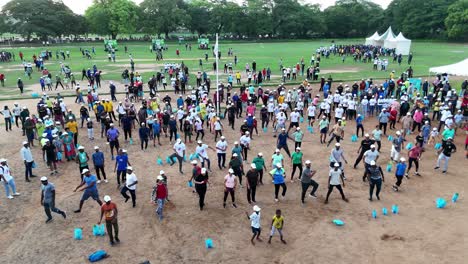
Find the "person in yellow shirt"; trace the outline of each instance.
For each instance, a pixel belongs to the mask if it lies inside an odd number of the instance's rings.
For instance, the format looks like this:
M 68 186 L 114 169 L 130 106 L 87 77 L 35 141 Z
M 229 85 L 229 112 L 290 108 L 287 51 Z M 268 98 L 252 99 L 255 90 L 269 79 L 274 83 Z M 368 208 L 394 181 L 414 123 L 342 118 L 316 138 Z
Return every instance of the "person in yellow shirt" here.
M 283 104 L 285 98 L 283 94 L 280 94 L 277 99 L 278 103 L 279 104 Z
M 237 84 L 241 84 L 241 75 L 239 71 L 235 73 L 237 74 L 234 76 L 236 76 Z
M 440 107 L 442 106 L 441 99 L 439 98 L 437 98 L 435 103 L 433 105 L 433 112 L 432 121 L 434 121 L 434 118 L 437 118 L 437 120 L 440 120 Z
M 281 214 L 281 210 L 279 209 L 277 209 L 275 214 L 272 219 L 271 227 L 271 231 L 270 236 L 268 241 L 269 245 L 271 243 L 271 239 L 277 230 L 280 235 L 280 239 L 283 244 L 286 244 L 286 242 L 283 238 L 283 234 L 282 230 L 284 225 L 284 218 Z
M 66 128 L 67 128 L 73 133 L 74 137 L 74 143 L 77 144 L 78 144 L 78 123 L 71 117 L 69 117 L 69 119 L 67 123 L 66 124 Z
M 108 114 L 108 115 L 111 119 L 111 121 L 113 117 L 114 121 L 118 121 L 117 120 L 114 113 L 113 105 L 112 101 L 111 101 L 108 99 L 106 99 L 105 106 L 105 110 Z

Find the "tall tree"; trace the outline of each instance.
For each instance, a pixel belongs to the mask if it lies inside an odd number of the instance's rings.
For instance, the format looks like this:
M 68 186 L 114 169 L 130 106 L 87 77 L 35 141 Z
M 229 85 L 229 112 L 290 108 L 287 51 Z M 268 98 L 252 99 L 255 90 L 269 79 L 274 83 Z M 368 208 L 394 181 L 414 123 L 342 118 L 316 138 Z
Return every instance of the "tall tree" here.
M 448 7 L 448 15 L 445 20 L 445 24 L 447 29 L 448 37 L 452 39 L 467 41 L 468 39 L 468 0 L 459 0 Z
M 32 34 L 37 34 L 41 39 L 45 39 L 49 36 L 59 36 L 72 33 L 74 24 L 73 22 L 76 21 L 76 16 L 62 1 L 46 0 L 37 0 L 33 1 L 29 0 L 13 0 L 4 5 L 2 11 L 2 15 L 11 32 L 23 35 L 29 41 Z
M 117 35 L 123 33 L 135 33 L 138 16 L 138 6 L 133 1 L 127 0 L 94 0 L 93 4 L 85 12 L 85 17 L 91 31 L 98 34 L 106 35 L 110 35 L 112 39 L 116 39 Z
M 175 31 L 178 27 L 182 27 L 187 20 L 187 12 L 182 8 L 185 8 L 185 3 L 180 0 L 176 1 L 172 0 L 145 0 L 139 5 L 144 15 L 143 21 L 145 25 L 142 30 L 148 33 L 158 34 L 164 33 L 167 39 L 170 32 Z
M 212 4 L 205 0 L 196 0 L 190 2 L 187 9 L 187 17 L 186 26 L 192 33 L 196 33 L 200 35 L 208 33 L 210 29 L 210 24 L 208 19 L 210 16 L 210 12 L 212 8 Z

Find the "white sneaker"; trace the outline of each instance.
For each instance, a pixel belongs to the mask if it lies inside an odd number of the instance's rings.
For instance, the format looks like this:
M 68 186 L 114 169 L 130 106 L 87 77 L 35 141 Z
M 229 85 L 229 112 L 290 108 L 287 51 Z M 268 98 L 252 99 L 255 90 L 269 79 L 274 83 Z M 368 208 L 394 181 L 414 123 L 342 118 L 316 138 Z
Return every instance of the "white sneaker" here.
M 9 199 L 13 199 L 14 197 L 10 195 L 6 197 Z
M 106 183 L 108 183 L 108 180 L 106 179 L 103 181 Z
M 275 202 L 278 202 L 279 200 L 275 198 Z
M 12 195 L 14 196 L 19 196 L 21 194 L 17 192 Z
M 100 184 L 101 182 L 101 180 L 98 180 L 97 183 Z

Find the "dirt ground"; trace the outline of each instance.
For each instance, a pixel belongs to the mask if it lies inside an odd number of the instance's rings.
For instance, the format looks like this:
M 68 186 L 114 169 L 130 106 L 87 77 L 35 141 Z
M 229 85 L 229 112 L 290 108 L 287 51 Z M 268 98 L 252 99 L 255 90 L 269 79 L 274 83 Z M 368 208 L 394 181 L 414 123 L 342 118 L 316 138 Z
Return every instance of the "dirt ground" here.
M 0 263 L 20 264 L 27 263 L 87 263 L 88 254 L 100 249 L 106 250 L 111 256 L 101 263 L 140 263 L 148 259 L 152 263 L 390 263 L 466 263 L 468 255 L 466 238 L 468 234 L 466 219 L 468 206 L 464 199 L 468 183 L 463 145 L 466 136 L 460 132 L 455 141 L 458 149 L 450 161 L 448 175 L 434 170 L 436 151 L 429 147 L 422 157 L 421 177 L 411 175 L 409 180 L 405 179 L 400 192 L 394 192 L 391 187 L 395 181 L 394 172 L 386 173 L 380 201 L 368 202 L 368 185 L 362 182 L 363 163 L 355 171 L 352 167 L 359 144 L 350 141 L 355 122 L 348 122 L 342 144 L 349 163 L 345 168 L 347 177 L 345 193 L 350 200 L 348 204 L 341 200 L 337 191 L 332 194 L 329 204 L 323 204 L 327 189 L 328 157 L 331 149 L 319 143 L 318 134 L 306 132 L 303 149 L 305 159 L 312 159 L 312 168 L 319 170 L 315 177 L 320 185 L 317 200 L 307 197 L 305 206 L 300 205 L 301 183 L 287 181 L 288 190 L 285 199 L 275 204 L 273 186 L 267 175 L 257 191 L 257 203 L 262 209 L 262 242 L 251 245 L 249 241 L 251 235 L 250 224 L 245 215 L 246 210 L 251 213 L 252 205 L 247 204 L 245 188 L 237 188 L 236 193 L 238 208 L 222 207 L 223 177 L 227 171 L 219 171 L 216 165 L 216 154 L 209 150 L 213 172 L 209 174 L 211 183 L 208 189 L 205 211 L 198 210 L 198 198 L 187 185 L 191 170 L 189 162 L 183 164 L 185 175 L 178 174 L 177 166 L 157 165 L 156 160 L 158 156 L 163 158 L 172 153 L 168 138 L 162 138 L 162 147 L 151 145 L 147 151 L 141 152 L 138 138 L 133 145 L 124 144 L 139 181 L 137 189 L 137 205 L 134 209 L 118 192 L 109 149 L 97 130 L 95 142 L 88 141 L 85 128 L 79 130 L 79 142 L 91 156 L 93 145 L 99 145 L 106 155 L 106 171 L 110 181 L 99 185 L 100 196 L 110 195 L 118 207 L 121 244 L 110 247 L 107 237 L 93 237 L 92 227 L 99 219 L 100 210 L 96 202 L 88 200 L 80 214 L 75 214 L 81 194 L 72 192 L 79 182 L 78 166 L 74 163 L 59 163 L 60 175 L 48 177 L 57 186 L 56 206 L 69 214 L 66 220 L 55 214 L 53 223 L 45 224 L 46 217 L 40 202 L 40 180 L 35 177 L 30 184 L 24 181 L 24 169 L 19 152 L 23 138 L 19 129 L 14 127 L 12 132 L 5 132 L 2 119 L 0 143 L 3 157 L 8 158 L 20 196 L 10 201 L 5 198 L 3 188 L 0 194 Z M 165 170 L 169 178 L 170 201 L 165 208 L 165 219 L 161 222 L 156 218 L 154 205 L 150 204 L 151 188 L 160 169 Z M 265 153 L 268 168 L 275 141 L 270 128 L 267 133 L 260 131 L 253 138 L 249 161 L 260 151 Z M 285 220 L 284 234 L 287 245 L 281 243 L 276 235 L 271 245 L 267 244 L 270 223 L 276 209 L 282 209 Z M 33 147 L 33 154 L 38 166 L 33 172 L 40 176 L 49 174 L 38 147 Z M 437 209 L 434 202 L 438 196 L 449 200 L 455 191 L 460 193 L 460 200 L 444 209 Z M 384 169 L 389 159 L 391 145 L 384 137 L 379 163 Z M 398 215 L 381 216 L 382 207 L 390 209 L 394 203 L 401 209 Z M 239 138 L 239 132 L 226 128 L 225 134 L 230 145 Z M 79 241 L 72 239 L 76 227 L 83 228 L 83 240 Z M 368 117 L 365 122 L 366 131 L 372 131 L 376 121 Z M 78 116 L 78 105 L 73 103 L 73 98 L 66 98 L 66 102 Z M 214 249 L 205 249 L 205 238 L 213 239 Z M 19 103 L 34 109 L 35 100 L 29 99 Z M 214 145 L 214 135 L 207 133 L 204 142 Z M 332 219 L 342 219 L 346 224 L 339 228 L 332 223 Z M 195 144 L 188 144 L 187 156 L 194 152 Z M 379 211 L 377 220 L 370 217 L 373 209 Z M 292 166 L 286 161 L 286 174 L 290 175 Z M 236 129 L 241 125 L 237 119 Z M 291 141 L 288 148 L 294 148 Z M 306 123 L 301 127 L 306 131 Z

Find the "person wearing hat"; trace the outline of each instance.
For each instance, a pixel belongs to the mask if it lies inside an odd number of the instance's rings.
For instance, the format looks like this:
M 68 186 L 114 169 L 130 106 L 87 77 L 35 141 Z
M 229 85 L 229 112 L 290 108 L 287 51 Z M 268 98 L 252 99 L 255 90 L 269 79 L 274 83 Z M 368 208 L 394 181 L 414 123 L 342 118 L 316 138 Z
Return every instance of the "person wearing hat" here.
M 143 123 L 142 121 L 141 126 L 139 129 L 139 136 L 140 140 L 141 150 L 145 149 L 146 150 L 148 146 L 148 145 L 150 130 L 146 125 L 144 121 Z
M 282 189 L 282 195 L 283 199 L 286 193 L 287 189 L 285 182 L 285 180 L 286 174 L 285 176 L 285 171 L 281 163 L 277 163 L 276 165 L 275 163 L 275 168 L 269 172 L 273 180 L 273 182 L 275 186 L 275 202 L 278 202 L 278 197 L 280 186 Z
M 216 149 L 218 162 L 218 166 L 221 171 L 225 167 L 226 153 L 228 145 L 226 141 L 224 136 L 222 136 L 218 142 L 217 142 L 215 147 Z
M 104 181 L 105 182 L 107 183 L 108 181 L 106 177 L 105 168 L 105 160 L 104 153 L 100 151 L 99 147 L 97 146 L 94 147 L 95 153 L 92 154 L 92 159 L 93 163 L 96 173 L 98 179 L 97 183 L 99 183 L 101 182 L 101 178 L 100 174 L 102 173 Z
M 386 135 L 387 126 L 390 116 L 390 114 L 384 107 L 378 117 L 379 124 L 379 128 L 382 129 L 383 127 L 384 135 Z
M 284 128 L 282 128 L 282 132 L 278 135 L 277 144 L 277 149 L 282 150 L 280 149 L 284 149 L 289 158 L 291 158 L 291 155 L 288 147 L 287 140 L 290 139 L 291 139 Z
M 47 217 L 47 219 L 45 223 L 47 223 L 51 222 L 53 218 L 51 212 L 53 212 L 62 215 L 65 220 L 67 216 L 66 212 L 59 209 L 55 207 L 55 197 L 56 193 L 55 190 L 55 186 L 53 183 L 49 182 L 47 177 L 43 176 L 40 180 L 41 180 L 41 205 L 43 205 L 45 213 Z
M 184 160 L 186 148 L 185 144 L 184 144 L 180 138 L 176 140 L 176 142 L 173 147 L 174 152 L 173 154 L 169 156 L 171 162 L 170 166 L 173 166 L 175 163 L 173 159 L 175 158 L 173 157 L 177 158 L 179 165 L 179 171 L 182 175 L 183 173 L 182 168 L 182 164 Z
M 261 242 L 262 240 L 260 237 L 261 231 L 261 227 L 260 223 L 261 217 L 261 212 L 260 214 L 261 208 L 257 205 L 253 206 L 253 212 L 250 216 L 248 213 L 249 212 L 245 212 L 247 217 L 250 221 L 251 223 L 251 227 L 253 235 L 251 239 L 251 241 L 252 245 L 256 245 L 255 244 L 254 240 L 256 237 L 257 241 Z
M 156 180 L 156 184 L 153 188 L 152 195 L 152 202 L 157 204 L 156 213 L 157 214 L 160 221 L 162 221 L 163 217 L 163 211 L 164 205 L 168 196 L 168 191 L 166 186 L 164 183 L 164 177 L 160 175 L 158 175 Z
M 370 136 L 367 132 L 364 136 L 364 139 L 361 141 L 359 149 L 358 148 L 357 152 L 359 155 L 356 160 L 353 167 L 354 167 L 355 170 L 358 164 L 359 164 L 363 157 L 365 152 L 370 149 L 370 147 L 373 143 L 374 145 L 374 140 L 370 139 Z
M 395 161 L 393 162 L 398 162 L 404 139 L 401 132 L 397 130 L 395 136 L 392 141 L 391 156 L 391 160 Z
M 368 168 L 366 173 L 369 180 L 369 201 L 373 201 L 373 192 L 375 187 L 376 189 L 376 196 L 378 200 L 380 200 L 380 196 L 379 195 L 381 190 L 382 182 L 384 182 L 384 175 L 383 171 L 381 167 L 377 165 L 375 160 L 372 160 L 369 167 Z
M 89 169 L 88 163 L 89 159 L 87 152 L 83 151 L 86 149 L 82 146 L 79 146 L 77 155 L 75 159 L 75 162 L 79 165 L 79 169 L 80 173 L 85 169 Z M 81 177 L 81 180 L 83 180 L 83 174 Z
M 200 140 L 198 140 L 197 143 L 197 148 L 196 146 L 195 152 L 198 156 L 198 158 L 201 162 L 202 163 L 202 167 L 205 167 L 205 161 L 207 164 L 207 168 L 210 172 L 211 171 L 210 168 L 211 163 L 209 158 L 208 155 L 207 150 L 209 149 L 216 150 L 206 144 L 202 144 L 204 143 Z
M 90 197 L 94 200 L 101 206 L 102 206 L 102 201 L 100 200 L 98 191 L 97 186 L 97 179 L 95 175 L 91 175 L 89 169 L 85 169 L 81 172 L 84 176 L 82 182 L 75 188 L 74 192 L 79 191 L 83 191 L 83 194 L 80 200 L 79 209 L 78 209 L 73 212 L 78 213 L 80 213 L 85 200 L 86 202 Z
M 404 139 L 405 137 L 405 136 L 411 133 L 412 123 L 413 125 L 413 119 L 411 115 L 411 113 L 407 113 L 401 120 L 402 128 L 402 135 Z
M 193 179 L 194 180 L 195 188 L 196 191 L 199 196 L 199 207 L 202 211 L 205 205 L 204 200 L 205 202 L 205 197 L 207 189 L 207 184 L 209 183 L 209 179 L 208 175 L 207 170 L 206 168 L 201 168 L 201 173 L 197 174 Z
M 399 159 L 399 161 L 396 166 L 395 175 L 397 180 L 395 184 L 392 187 L 394 191 L 398 191 L 403 179 L 404 174 L 405 176 L 406 167 L 407 169 L 406 160 L 403 156 Z
M 114 168 L 114 172 L 118 171 L 117 172 L 117 180 L 118 188 L 120 188 L 120 184 L 126 181 L 126 177 L 127 169 L 128 166 L 132 166 L 129 160 L 129 158 L 125 149 L 119 149 L 119 152 L 115 159 L 116 160 Z
M 266 171 L 265 161 L 263 157 L 263 153 L 261 152 L 260 151 L 254 159 L 253 158 L 252 164 L 255 164 L 257 172 L 258 172 L 258 184 L 264 185 L 263 184 L 263 174 L 265 169 Z
M 441 98 L 437 98 L 435 102 L 433 104 L 433 113 L 432 120 L 433 122 L 436 117 L 436 120 L 440 120 L 441 115 L 440 110 L 443 104 L 441 101 Z
M 127 192 L 130 192 L 132 200 L 132 204 L 134 208 L 136 205 L 136 185 L 138 184 L 138 180 L 131 166 L 127 166 L 126 178 L 124 187 L 121 190 L 121 195 L 125 198 L 125 202 L 129 201 L 130 196 L 128 196 Z
M 30 182 L 30 177 L 36 177 L 32 172 L 34 161 L 29 143 L 28 141 L 23 141 L 23 146 L 20 151 L 21 156 L 23 160 L 25 167 L 25 178 L 26 182 Z
M 345 186 L 342 170 L 341 171 L 339 163 L 335 163 L 333 168 L 331 169 L 329 173 L 328 186 L 328 190 L 325 201 L 324 203 L 327 204 L 329 199 L 329 197 L 332 192 L 334 188 L 337 188 L 339 191 L 343 200 L 347 202 L 348 202 L 348 200 L 345 196 L 343 190 Z M 343 186 L 340 185 L 342 184 Z
M 237 182 L 236 178 L 234 174 L 234 170 L 231 168 L 228 170 L 228 174 L 224 177 L 224 185 L 225 189 L 224 190 L 223 207 L 226 208 L 226 204 L 227 198 L 230 193 L 231 196 L 233 208 L 237 208 L 237 206 L 235 202 L 235 190 L 237 186 Z
M 11 126 L 13 118 L 12 114 L 10 110 L 7 105 L 5 105 L 3 110 L 1 111 L 0 112 L 3 116 L 5 121 L 5 126 L 7 133 L 9 129 L 11 131 L 12 131 Z
M 250 169 L 246 174 L 247 182 L 246 180 L 247 194 L 247 200 L 249 204 L 252 202 L 256 203 L 256 188 L 259 181 L 258 172 L 255 163 L 251 163 Z
M 306 159 L 305 164 L 305 169 L 303 170 L 301 175 L 299 179 L 300 179 L 302 187 L 301 200 L 302 204 L 304 204 L 305 195 L 310 185 L 314 186 L 312 190 L 308 196 L 316 198 L 317 197 L 315 193 L 319 186 L 319 184 L 314 180 L 311 178 L 316 174 L 316 170 L 311 169 L 311 161 Z
M 319 121 L 320 137 L 320 143 L 323 144 L 326 142 L 326 138 L 329 127 L 330 122 L 329 121 L 326 116 L 323 116 L 321 120 Z
M 304 132 L 302 131 L 300 127 L 296 127 L 296 131 L 294 133 L 293 131 L 292 137 L 294 138 L 295 146 L 295 150 L 297 147 L 301 147 L 302 141 L 304 136 Z
M 102 221 L 103 216 L 105 216 L 106 228 L 110 241 L 110 245 L 112 246 L 116 243 L 120 242 L 118 235 L 119 235 L 119 229 L 117 217 L 118 217 L 118 210 L 116 204 L 111 201 L 111 197 L 109 195 L 105 195 L 103 199 L 104 199 L 104 202 L 101 207 L 100 212 L 101 210 L 100 220 L 98 221 L 98 225 L 100 225 Z
M 119 138 L 120 133 L 118 129 L 112 124 L 114 123 L 110 123 L 110 128 L 107 130 L 106 135 L 109 145 L 111 152 L 111 159 L 114 160 L 114 148 L 116 149 L 116 153 L 120 148 L 120 146 L 118 138 Z M 127 140 L 127 136 L 125 134 L 125 140 Z M 130 133 L 130 139 L 131 137 L 131 131 Z M 124 126 L 124 131 L 125 129 L 125 124 Z
M 380 151 L 381 147 L 381 140 L 383 132 L 382 131 L 379 126 L 380 125 L 376 125 L 374 130 L 372 132 L 374 143 L 375 144 L 377 144 L 377 151 Z
M 10 168 L 7 163 L 7 160 L 1 157 L 0 162 L 0 182 L 4 182 L 3 183 L 5 189 L 5 193 L 8 199 L 13 199 L 15 195 L 16 196 L 18 196 L 21 194 L 17 192 L 16 187 L 15 181 L 12 175 L 11 176 L 11 172 Z M 12 192 L 12 195 L 10 194 L 10 188 Z
M 42 147 L 44 160 L 51 171 L 49 175 L 58 174 L 57 167 L 56 162 L 57 164 L 57 150 L 56 146 L 51 143 L 49 139 L 44 139 L 45 145 Z
M 239 155 L 238 153 L 234 153 L 229 163 L 229 168 L 233 170 L 234 171 L 234 175 L 238 177 L 240 186 L 243 187 L 242 182 L 242 177 L 244 173 L 243 165 Z
M 430 121 L 424 121 L 424 123 L 421 129 L 421 133 L 423 137 L 423 144 L 427 144 L 428 142 L 431 130 L 431 126 L 429 122 Z
M 77 122 L 72 118 L 74 117 L 70 117 L 69 116 L 68 121 L 65 126 L 67 128 L 73 133 L 73 140 L 75 145 L 79 144 L 78 143 L 78 126 Z
M 301 176 L 303 171 L 302 162 L 303 154 L 300 147 L 296 147 L 295 151 L 292 155 L 291 159 L 293 168 L 292 170 L 291 177 L 291 182 L 294 182 L 293 178 L 297 168 L 299 168 L 299 179 Z
M 452 137 L 448 137 L 446 141 L 442 141 L 442 146 L 438 151 L 439 156 L 438 157 L 436 166 L 434 169 L 436 170 L 440 168 L 440 163 L 443 159 L 445 162 L 442 173 L 443 171 L 444 175 L 447 172 L 448 168 L 448 162 L 453 152 L 454 154 L 457 150 L 455 144 L 453 143 L 453 139 Z
M 380 153 L 376 150 L 376 148 L 374 144 L 373 143 L 370 147 L 370 150 L 367 150 L 364 154 L 364 161 L 365 169 L 363 177 L 363 181 L 366 181 L 368 172 L 367 174 L 368 168 L 372 165 L 370 165 L 372 161 L 377 161 L 379 157 Z
M 240 137 L 240 145 L 242 150 L 241 155 L 242 153 L 242 159 L 247 162 L 248 156 L 248 152 L 250 148 L 251 139 L 249 131 L 246 131 L 245 134 Z
M 328 141 L 327 146 L 328 147 L 333 140 L 336 139 L 337 142 L 339 143 L 342 138 L 343 140 L 344 136 L 344 128 L 342 125 L 342 120 L 338 120 L 338 123 L 334 125 L 332 129 L 329 133 L 329 136 L 331 136 L 330 140 Z

